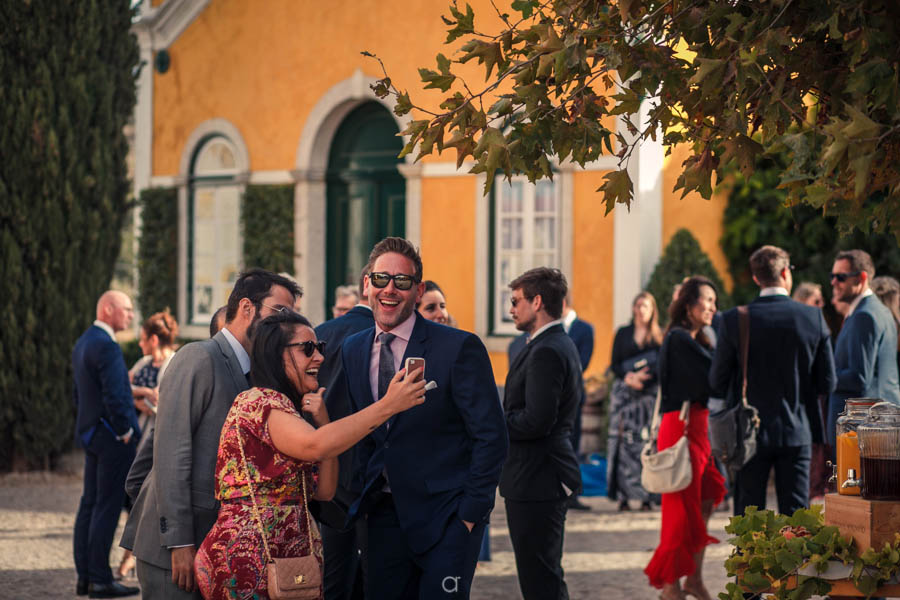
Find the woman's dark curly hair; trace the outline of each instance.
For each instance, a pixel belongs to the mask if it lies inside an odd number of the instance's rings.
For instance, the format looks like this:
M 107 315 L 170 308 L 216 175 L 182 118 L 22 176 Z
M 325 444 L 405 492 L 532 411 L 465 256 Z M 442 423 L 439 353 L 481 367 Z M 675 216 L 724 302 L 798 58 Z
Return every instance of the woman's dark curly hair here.
M 302 326 L 313 328 L 308 319 L 298 313 L 291 311 L 284 311 L 260 321 L 256 326 L 250 355 L 251 365 L 250 375 L 251 385 L 275 390 L 288 396 L 299 412 L 302 405 L 302 393 L 292 384 L 285 371 L 283 355 L 286 347 L 297 328 Z

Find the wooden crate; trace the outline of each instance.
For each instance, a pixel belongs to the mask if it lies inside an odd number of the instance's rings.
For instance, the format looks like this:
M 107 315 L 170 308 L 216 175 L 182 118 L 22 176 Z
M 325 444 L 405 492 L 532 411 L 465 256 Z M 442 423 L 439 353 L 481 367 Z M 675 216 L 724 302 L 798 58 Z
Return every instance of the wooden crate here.
M 825 496 L 825 509 L 824 520 L 826 525 L 837 526 L 843 534 L 852 536 L 861 552 L 871 547 L 881 548 L 885 542 L 893 543 L 896 533 L 900 533 L 900 502 L 867 500 L 861 497 L 830 493 Z

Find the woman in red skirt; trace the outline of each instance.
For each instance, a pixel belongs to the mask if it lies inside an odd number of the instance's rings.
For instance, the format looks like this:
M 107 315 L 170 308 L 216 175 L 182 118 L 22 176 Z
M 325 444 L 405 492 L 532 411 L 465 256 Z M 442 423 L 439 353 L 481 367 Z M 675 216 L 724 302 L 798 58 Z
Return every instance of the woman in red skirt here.
M 661 411 L 663 415 L 658 435 L 658 449 L 662 450 L 674 444 L 685 432 L 685 423 L 680 412 L 684 402 L 689 402 L 689 416 L 687 430 L 693 477 L 690 485 L 681 492 L 662 494 L 662 519 L 660 543 L 645 570 L 652 586 L 662 589 L 661 600 L 683 600 L 687 595 L 702 600 L 709 600 L 710 596 L 702 580 L 702 563 L 705 546 L 719 541 L 707 534 L 707 523 L 715 505 L 722 501 L 726 491 L 723 478 L 713 463 L 708 435 L 708 404 L 709 392 L 708 375 L 712 360 L 714 344 L 710 327 L 716 311 L 716 291 L 712 281 L 696 275 L 685 282 L 669 310 L 671 321 L 660 352 L 659 372 L 662 389 Z

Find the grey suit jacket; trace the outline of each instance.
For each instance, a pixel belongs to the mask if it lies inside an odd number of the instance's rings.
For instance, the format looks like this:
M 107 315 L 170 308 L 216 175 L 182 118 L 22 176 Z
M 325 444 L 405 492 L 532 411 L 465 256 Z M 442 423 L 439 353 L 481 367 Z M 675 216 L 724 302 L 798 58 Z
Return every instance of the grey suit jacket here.
M 163 569 L 171 569 L 170 547 L 189 545 L 199 546 L 217 518 L 218 506 L 214 493 L 216 460 L 221 430 L 234 398 L 249 386 L 231 346 L 220 331 L 213 339 L 187 344 L 173 358 L 160 387 L 160 402 L 156 421 L 153 444 L 145 444 L 142 453 L 153 452 L 152 467 L 140 490 L 125 529 L 134 532 L 134 554 L 139 559 Z M 135 461 L 135 465 L 146 465 L 146 457 L 139 454 Z

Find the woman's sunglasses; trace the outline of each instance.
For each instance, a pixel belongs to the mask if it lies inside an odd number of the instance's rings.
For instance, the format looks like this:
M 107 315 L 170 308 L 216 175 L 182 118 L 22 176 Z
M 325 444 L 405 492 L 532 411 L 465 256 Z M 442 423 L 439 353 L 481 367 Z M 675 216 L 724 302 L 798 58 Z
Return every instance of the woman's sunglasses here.
M 288 343 L 285 347 L 299 346 L 303 348 L 304 353 L 307 357 L 311 357 L 316 349 L 324 356 L 326 344 L 325 340 L 316 342 L 312 341 L 303 341 L 305 342 Z
M 387 287 L 391 280 L 394 280 L 394 285 L 398 290 L 405 291 L 411 289 L 417 280 L 412 276 L 404 274 L 399 274 L 393 275 L 383 272 L 374 272 L 369 274 L 369 282 L 376 288 L 381 289 Z

